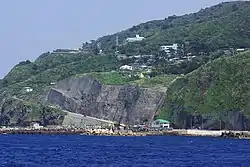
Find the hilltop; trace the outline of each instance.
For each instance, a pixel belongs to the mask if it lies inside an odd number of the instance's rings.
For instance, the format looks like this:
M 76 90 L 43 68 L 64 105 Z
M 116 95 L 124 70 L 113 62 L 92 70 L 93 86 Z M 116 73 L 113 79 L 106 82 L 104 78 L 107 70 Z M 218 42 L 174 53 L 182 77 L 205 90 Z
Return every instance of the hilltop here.
M 249 24 L 250 16 L 250 1 L 234 1 L 232 2 L 224 2 L 209 8 L 203 9 L 198 12 L 184 15 L 182 16 L 170 16 L 162 20 L 155 20 L 133 26 L 133 27 L 115 34 L 102 37 L 90 43 L 84 43 L 82 48 L 89 50 L 90 48 L 93 53 L 98 52 L 97 43 L 101 44 L 101 49 L 106 53 L 114 53 L 116 49 L 116 40 L 118 36 L 118 51 L 122 54 L 132 55 L 137 54 L 157 54 L 161 45 L 169 45 L 175 43 L 177 43 L 185 45 L 185 51 L 195 53 L 204 52 L 208 53 L 216 51 L 220 49 L 237 48 L 250 48 L 250 42 L 248 39 L 250 38 L 250 22 Z M 128 38 L 135 37 L 138 34 L 146 38 L 143 41 L 124 44 L 124 41 Z

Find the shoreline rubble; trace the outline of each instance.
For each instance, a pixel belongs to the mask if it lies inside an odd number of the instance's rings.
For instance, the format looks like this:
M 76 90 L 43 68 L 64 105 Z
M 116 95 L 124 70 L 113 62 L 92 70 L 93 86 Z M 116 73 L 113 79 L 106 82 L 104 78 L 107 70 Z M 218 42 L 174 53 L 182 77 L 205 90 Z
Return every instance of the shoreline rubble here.
M 18 128 L 14 129 L 0 129 L 0 134 L 34 134 L 65 135 L 76 134 L 83 135 L 87 135 L 108 136 L 199 136 L 216 137 L 229 138 L 246 139 L 250 139 L 250 132 L 248 131 L 233 131 L 223 130 L 219 131 L 205 130 L 195 130 L 191 129 L 187 130 L 183 129 L 163 130 L 157 131 L 141 131 L 137 132 L 130 130 L 113 130 L 115 131 L 108 129 L 83 129 L 71 128 L 49 129 L 45 129 L 47 128 L 39 129 Z

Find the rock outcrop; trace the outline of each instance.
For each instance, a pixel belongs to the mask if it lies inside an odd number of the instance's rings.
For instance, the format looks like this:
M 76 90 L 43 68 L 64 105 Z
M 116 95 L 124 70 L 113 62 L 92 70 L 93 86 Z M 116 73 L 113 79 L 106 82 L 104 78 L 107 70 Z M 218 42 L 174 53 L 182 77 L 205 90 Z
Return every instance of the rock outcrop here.
M 250 119 L 244 115 L 242 111 L 232 110 L 230 110 L 220 115 L 216 114 L 202 114 L 194 115 L 194 114 L 183 111 L 175 112 L 171 113 L 170 117 L 168 118 L 171 120 L 174 127 L 180 129 L 188 129 L 192 128 L 198 129 L 217 130 L 221 130 L 225 129 L 230 130 L 236 130 L 243 131 L 250 130 Z
M 134 125 L 135 124 L 149 123 L 153 120 L 158 109 L 162 104 L 163 100 L 164 102 L 165 93 L 163 92 L 147 89 L 142 89 L 135 85 L 116 85 L 118 86 L 104 85 L 102 84 L 92 76 L 86 76 L 78 78 L 69 78 L 64 80 L 60 82 L 53 88 L 49 91 L 47 98 L 48 103 L 69 111 L 103 119 L 114 121 L 121 123 Z
M 65 113 L 57 109 L 50 108 L 50 107 L 39 104 L 30 103 L 19 99 L 13 98 L 9 99 L 5 99 L 0 108 L 1 109 L 0 116 L 0 126 L 19 126 L 21 127 L 30 126 L 30 123 L 35 122 L 37 122 L 44 126 L 51 125 L 61 125 L 64 119 Z

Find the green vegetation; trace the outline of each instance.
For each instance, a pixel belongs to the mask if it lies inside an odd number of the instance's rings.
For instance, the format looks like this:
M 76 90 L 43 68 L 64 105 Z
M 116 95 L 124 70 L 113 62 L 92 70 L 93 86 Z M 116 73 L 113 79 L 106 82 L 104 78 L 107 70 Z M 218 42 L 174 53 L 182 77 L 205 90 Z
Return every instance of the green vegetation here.
M 197 70 L 183 77 L 176 80 L 169 88 L 167 92 L 166 104 L 160 115 L 161 118 L 173 119 L 174 115 L 177 113 L 184 112 L 189 113 L 193 115 L 205 115 L 209 114 L 216 119 L 220 119 L 226 112 L 231 111 L 243 112 L 245 116 L 250 116 L 250 75 L 249 77 L 250 69 L 250 52 L 246 52 L 232 57 L 222 57 L 203 66 Z
M 55 54 L 42 58 L 32 63 L 16 66 L 12 69 L 10 73 L 1 81 L 0 88 L 0 99 L 16 95 L 21 98 L 28 100 L 38 100 L 44 99 L 47 91 L 50 87 L 50 82 L 57 82 L 68 77 L 81 73 L 98 72 L 109 71 L 118 69 L 122 64 L 122 62 L 117 60 L 114 56 L 94 56 L 82 55 L 58 54 Z M 24 87 L 28 87 L 27 86 L 31 87 L 35 90 L 33 92 L 28 94 L 24 91 Z M 34 69 L 33 67 L 37 67 Z
M 225 2 L 209 8 L 203 9 L 196 13 L 188 14 L 181 16 L 171 16 L 163 20 L 150 21 L 146 23 L 140 24 L 129 29 L 115 34 L 102 37 L 90 44 L 83 44 L 83 49 L 89 49 L 96 50 L 96 44 L 101 41 L 104 53 L 114 53 L 116 47 L 115 45 L 116 36 L 119 36 L 120 45 L 119 48 L 120 53 L 129 55 L 138 54 L 157 54 L 161 45 L 164 45 L 176 43 L 183 44 L 185 48 L 185 52 L 199 53 L 200 52 L 210 53 L 219 49 L 240 48 L 250 48 L 250 42 L 249 40 L 250 36 L 249 30 L 250 24 L 250 1 L 236 1 L 234 2 Z M 145 41 L 126 44 L 121 44 L 126 38 L 135 36 L 137 34 L 146 37 Z
M 151 78 L 145 78 L 134 81 L 134 83 L 138 84 L 140 87 L 147 88 L 168 88 L 171 83 L 177 78 L 177 75 L 165 75 L 163 76 L 158 76 Z
M 5 100 L 2 106 L 1 107 L 0 124 L 2 125 L 9 126 L 28 126 L 32 122 L 38 122 L 42 124 L 43 125 L 58 125 L 62 124 L 65 115 L 66 115 L 63 111 L 46 106 L 41 104 L 33 103 L 21 100 L 15 99 L 10 98 L 10 99 Z
M 135 80 L 135 78 L 131 78 L 130 76 L 130 72 L 120 72 L 113 71 L 109 72 L 97 72 L 82 74 L 83 75 L 79 74 L 75 76 L 77 77 L 80 77 L 86 75 L 91 75 L 98 79 L 100 82 L 106 85 L 120 85 L 127 84 L 134 80 Z
M 52 77 L 54 79 L 53 80 L 61 79 L 70 75 L 66 74 L 73 70 L 75 70 L 75 72 L 82 70 L 83 71 L 91 68 L 92 67 L 89 67 L 93 65 L 93 69 L 94 71 L 97 65 L 109 63 L 108 62 L 110 58 L 110 62 L 115 64 L 114 59 L 114 58 L 110 56 L 102 57 L 92 57 L 91 55 L 73 54 L 51 54 L 47 56 L 46 57 L 37 59 L 34 63 L 19 63 L 19 65 L 15 66 L 2 81 L 3 86 L 8 86 L 12 84 L 22 82 L 29 79 L 34 76 L 38 76 L 38 78 L 39 78 L 38 74 L 45 75 L 49 74 L 49 76 L 45 76 L 46 77 L 42 79 L 47 81 L 50 82 Z M 60 76 L 58 76 L 58 73 L 60 73 Z M 53 73 L 57 73 L 55 74 L 53 76 Z M 104 66 L 100 66 L 100 68 L 102 67 Z M 96 70 L 100 70 L 99 68 Z
M 135 84 L 143 88 L 168 88 L 168 86 L 179 76 L 177 75 L 166 75 L 158 76 L 150 78 L 143 78 L 139 79 L 138 77 L 131 77 L 130 78 L 131 74 L 130 72 L 119 72 L 114 71 L 110 72 L 98 72 L 100 73 L 95 72 L 93 73 L 79 74 L 74 77 L 81 77 L 85 75 L 91 75 L 98 79 L 100 82 L 106 85 L 118 85 L 131 84 Z

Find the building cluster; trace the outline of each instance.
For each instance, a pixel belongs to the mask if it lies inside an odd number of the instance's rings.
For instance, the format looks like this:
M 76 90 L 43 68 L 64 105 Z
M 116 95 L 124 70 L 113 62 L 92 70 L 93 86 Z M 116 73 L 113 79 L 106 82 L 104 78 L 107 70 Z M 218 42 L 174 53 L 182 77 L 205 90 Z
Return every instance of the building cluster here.
M 133 77 L 142 78 L 140 79 L 145 78 L 150 78 L 150 75 L 152 71 L 152 66 L 141 65 L 141 66 L 128 65 L 124 65 L 120 67 L 119 70 L 121 70 L 121 71 L 126 73 L 129 72 L 130 72 L 129 76 L 130 78 Z
M 165 53 L 169 56 L 171 56 L 171 53 L 177 54 L 177 52 L 179 48 L 178 44 L 174 44 L 172 45 L 164 45 L 160 47 L 160 51 L 166 52 Z
M 64 54 L 68 53 L 75 54 L 83 52 L 82 51 L 82 49 L 81 48 L 78 48 L 74 49 L 56 49 L 51 52 L 52 53 L 58 53 L 56 54 L 60 53 Z

